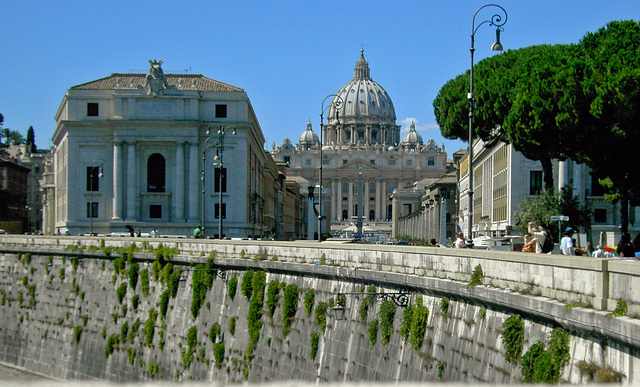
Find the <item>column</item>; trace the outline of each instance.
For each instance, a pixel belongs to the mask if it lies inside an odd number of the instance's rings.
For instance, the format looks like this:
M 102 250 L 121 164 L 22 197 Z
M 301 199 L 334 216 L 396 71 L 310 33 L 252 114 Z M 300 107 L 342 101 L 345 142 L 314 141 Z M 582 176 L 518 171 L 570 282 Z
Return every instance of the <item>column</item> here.
M 369 204 L 370 202 L 369 197 L 369 193 L 370 185 L 369 180 L 365 180 L 364 184 L 363 197 L 363 217 L 364 221 L 368 221 L 369 219 Z
M 118 142 L 114 142 L 113 149 L 113 209 L 112 220 L 121 220 L 122 206 L 122 184 L 121 167 L 122 147 L 122 143 Z
M 175 181 L 174 210 L 175 208 L 174 219 L 176 221 L 184 221 L 184 198 L 185 184 L 184 177 L 185 179 L 184 156 L 184 143 L 178 142 L 176 145 Z
M 338 209 L 339 197 L 337 179 L 332 179 L 331 183 L 333 200 L 332 211 L 332 219 L 338 219 L 339 215 Z
M 381 214 L 380 205 L 381 207 L 381 193 L 382 189 L 381 185 L 381 181 L 377 178 L 375 182 L 376 186 L 375 199 L 375 210 L 376 220 L 381 219 L 382 219 Z
M 191 142 L 189 148 L 189 156 L 188 191 L 189 189 L 188 196 L 189 200 L 188 215 L 189 222 L 197 222 L 199 214 L 199 205 L 198 195 L 199 185 L 198 183 L 201 171 L 198 168 L 198 142 Z
M 348 215 L 348 220 L 351 221 L 353 216 L 353 204 L 354 188 L 354 184 L 352 179 L 348 179 L 348 210 L 347 208 Z
M 130 142 L 127 147 L 127 203 L 126 220 L 136 220 L 136 195 L 138 191 L 138 188 L 136 184 L 137 170 L 135 147 L 136 146 L 135 142 Z
M 560 190 L 569 182 L 568 177 L 568 161 L 559 161 L 558 164 L 558 190 Z

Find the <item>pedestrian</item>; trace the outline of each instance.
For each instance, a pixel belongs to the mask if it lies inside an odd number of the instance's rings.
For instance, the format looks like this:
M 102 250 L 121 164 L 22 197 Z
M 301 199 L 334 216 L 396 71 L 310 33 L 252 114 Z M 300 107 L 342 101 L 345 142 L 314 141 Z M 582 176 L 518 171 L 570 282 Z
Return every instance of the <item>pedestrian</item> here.
M 142 230 L 138 229 L 136 235 L 136 237 L 141 237 L 141 231 Z
M 193 237 L 194 239 L 198 239 L 201 238 L 201 232 L 202 234 L 201 226 L 197 226 L 194 230 L 193 233 Z
M 434 247 L 440 247 L 440 246 L 437 242 L 435 238 L 431 238 L 430 243 L 431 246 Z
M 640 252 L 640 231 L 636 236 L 633 241 L 634 247 L 634 252 Z
M 634 248 L 631 239 L 630 233 L 627 232 L 623 233 L 619 242 L 617 246 L 617 250 L 618 254 L 622 257 L 635 257 Z
M 467 248 L 466 243 L 464 239 L 463 233 L 458 233 L 457 238 L 455 242 L 455 247 L 458 248 Z
M 561 251 L 563 255 L 575 255 L 575 252 L 572 238 L 574 234 L 574 229 L 568 226 L 565 230 L 565 236 L 562 238 L 560 246 Z

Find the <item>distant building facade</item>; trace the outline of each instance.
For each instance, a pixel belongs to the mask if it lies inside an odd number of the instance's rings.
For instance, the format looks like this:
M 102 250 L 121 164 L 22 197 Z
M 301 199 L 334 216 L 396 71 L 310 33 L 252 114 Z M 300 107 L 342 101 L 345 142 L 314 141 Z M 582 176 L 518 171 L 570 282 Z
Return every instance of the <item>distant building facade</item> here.
M 27 214 L 27 221 L 25 227 L 25 232 L 37 234 L 42 232 L 43 206 L 43 195 L 40 184 L 43 175 L 44 167 L 44 163 L 49 151 L 45 150 L 39 150 L 33 151 L 33 145 L 22 144 L 20 145 L 11 145 L 6 149 L 10 156 L 16 159 L 19 164 L 30 169 L 27 180 L 27 198 L 26 202 Z
M 72 87 L 66 92 L 56 116 L 57 127 L 53 137 L 53 156 L 51 162 L 55 181 L 46 180 L 47 206 L 45 223 L 48 231 L 74 234 L 124 232 L 127 225 L 146 233 L 155 228 L 162 235 L 192 235 L 193 228 L 202 224 L 208 237 L 217 236 L 221 216 L 224 237 L 261 237 L 271 232 L 272 222 L 265 227 L 263 172 L 266 159 L 263 134 L 245 90 L 200 75 L 184 74 L 164 74 L 161 67 L 162 61 L 150 61 L 149 74 L 113 74 L 107 77 Z M 221 127 L 226 131 L 224 136 L 217 136 Z
M 4 149 L 0 149 L 0 228 L 11 233 L 22 233 L 27 231 L 28 227 L 28 215 L 27 200 L 29 191 L 28 186 L 29 168 L 18 163 L 16 159 L 10 156 Z
M 327 111 L 327 123 L 322 126 L 322 141 L 309 122 L 295 145 L 287 138 L 277 148 L 274 143 L 271 153 L 273 157 L 290 165 L 286 175 L 302 177 L 310 187 L 319 187 L 319 167 L 322 162 L 323 201 L 330 201 L 323 209 L 323 215 L 333 222 L 349 222 L 361 216 L 366 222 L 391 222 L 393 215 L 391 195 L 396 189 L 413 186 L 416 182 L 428 178 L 439 178 L 447 172 L 447 159 L 444 146 L 438 147 L 432 139 L 425 143 L 413 124 L 407 134 L 401 139 L 401 127 L 397 125 L 394 105 L 388 93 L 371 78 L 369 66 L 362 53 L 355 66 L 353 78 L 338 90 Z

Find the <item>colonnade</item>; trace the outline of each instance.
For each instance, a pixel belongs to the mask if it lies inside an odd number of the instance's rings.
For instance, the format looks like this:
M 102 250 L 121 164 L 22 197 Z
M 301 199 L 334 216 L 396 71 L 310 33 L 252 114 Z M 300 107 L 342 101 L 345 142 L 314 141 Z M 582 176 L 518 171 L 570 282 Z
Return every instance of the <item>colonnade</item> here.
M 350 220 L 357 215 L 364 216 L 364 220 L 370 220 L 370 211 L 374 211 L 374 220 L 388 220 L 387 211 L 387 207 L 391 202 L 387 193 L 389 189 L 389 179 L 381 178 L 363 178 L 363 192 L 358 192 L 358 176 L 350 176 L 352 177 L 330 178 L 330 185 L 332 202 L 331 205 L 332 211 L 331 218 L 335 220 L 343 220 L 343 211 L 347 211 L 347 220 Z M 364 212 L 360 211 L 356 215 L 355 206 L 359 200 L 359 194 L 365 194 L 362 201 Z M 347 198 L 346 203 L 342 200 L 345 195 Z M 374 196 L 374 201 L 369 199 Z M 344 191 L 345 186 L 347 191 Z
M 385 125 L 367 125 L 363 126 L 351 125 L 341 126 L 327 125 L 323 127 L 323 141 L 324 145 L 356 144 L 363 141 L 368 144 L 379 144 L 394 145 L 400 142 L 400 126 L 392 125 L 389 126 Z M 358 139 L 358 132 L 364 131 L 364 139 Z M 374 131 L 376 134 L 374 139 L 373 135 Z

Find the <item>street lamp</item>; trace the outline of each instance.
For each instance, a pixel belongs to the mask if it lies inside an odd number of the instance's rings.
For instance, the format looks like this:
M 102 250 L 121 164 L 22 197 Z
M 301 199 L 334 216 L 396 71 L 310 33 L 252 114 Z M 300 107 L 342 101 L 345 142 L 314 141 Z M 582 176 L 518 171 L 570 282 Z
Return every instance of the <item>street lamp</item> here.
M 470 86 L 468 95 L 469 107 L 468 160 L 468 172 L 469 176 L 468 181 L 468 225 L 467 236 L 469 240 L 472 240 L 473 208 L 473 144 L 473 118 L 476 100 L 475 102 L 473 91 L 474 79 L 474 53 L 475 35 L 479 27 L 486 23 L 496 27 L 496 40 L 491 47 L 491 51 L 502 51 L 503 47 L 500 41 L 500 33 L 503 29 L 502 26 L 507 23 L 508 16 L 504 8 L 496 4 L 487 4 L 477 9 L 473 16 L 471 34 L 471 44 L 470 53 L 471 57 L 470 78 Z M 497 7 L 501 13 L 494 14 L 490 19 L 483 21 L 476 26 L 476 17 L 480 10 L 489 7 Z
M 104 176 L 103 171 L 105 164 L 104 160 L 100 159 L 95 159 L 91 162 L 90 173 L 90 185 L 89 189 L 90 195 L 89 209 L 90 227 L 90 236 L 93 236 L 93 226 L 94 210 L 93 212 L 94 206 L 93 199 L 94 183 L 93 185 L 94 179 L 94 174 L 97 167 L 98 171 L 98 175 L 96 176 L 98 179 L 98 187 L 99 185 L 99 178 L 102 178 Z
M 330 94 L 324 98 L 321 106 L 320 121 L 320 149 L 319 174 L 318 213 L 318 242 L 322 242 L 322 226 L 321 226 L 323 217 L 322 194 L 323 189 L 322 184 L 323 156 L 323 136 L 324 114 L 332 105 L 335 110 L 335 117 L 336 125 L 340 125 L 339 119 L 339 115 L 343 102 L 342 98 L 338 95 L 334 94 Z M 332 97 L 334 98 L 329 105 L 325 108 L 325 102 Z
M 233 127 L 232 135 L 237 135 L 236 126 L 232 125 L 226 128 L 221 125 L 216 134 L 209 137 L 205 141 L 202 155 L 203 167 L 201 172 L 202 188 L 202 213 L 201 217 L 202 237 L 205 238 L 205 232 L 206 186 L 205 182 L 206 172 L 206 150 L 213 147 L 217 149 L 217 150 L 213 165 L 215 166 L 219 166 L 220 170 L 218 184 L 219 182 L 218 219 L 219 217 L 218 232 L 219 239 L 222 239 L 222 228 L 223 224 L 222 217 L 222 193 L 223 171 L 223 156 L 225 129 Z M 213 144 L 207 146 L 207 142 L 212 139 L 216 139 Z M 205 134 L 211 134 L 211 127 L 209 126 Z

